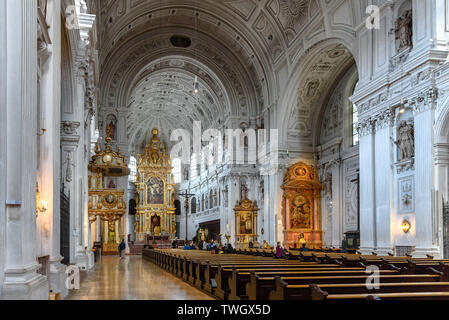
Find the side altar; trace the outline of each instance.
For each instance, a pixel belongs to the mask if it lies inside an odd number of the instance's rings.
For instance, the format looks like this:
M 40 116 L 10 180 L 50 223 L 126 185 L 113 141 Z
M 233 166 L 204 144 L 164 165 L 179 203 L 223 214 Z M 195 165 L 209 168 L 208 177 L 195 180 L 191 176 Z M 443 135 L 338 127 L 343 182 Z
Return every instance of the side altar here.
M 128 176 L 130 171 L 126 162 L 125 156 L 121 154 L 119 147 L 115 152 L 111 146 L 111 130 L 108 124 L 105 148 L 101 151 L 97 143 L 95 152 L 89 164 L 89 177 L 88 182 L 89 194 L 88 206 L 89 220 L 97 239 L 102 241 L 102 254 L 117 254 L 118 243 L 124 238 L 124 223 L 123 218 L 126 213 L 125 190 L 117 188 L 117 179 Z
M 135 227 L 136 241 L 140 242 L 158 238 L 174 239 L 176 232 L 176 222 L 174 200 L 174 182 L 172 172 L 171 159 L 166 153 L 166 149 L 164 143 L 160 141 L 158 134 L 158 130 L 154 129 L 152 138 L 150 143 L 146 146 L 144 155 L 139 154 L 136 182 L 136 200 L 137 204 L 136 211 Z
M 322 244 L 322 236 L 320 210 L 319 206 L 320 202 L 320 193 L 322 186 L 318 179 L 317 173 L 314 167 L 301 162 L 299 162 L 288 169 L 285 175 L 282 187 L 283 192 L 282 209 L 282 218 L 284 229 L 284 242 L 288 247 L 301 246 L 304 242 L 310 248 L 321 248 Z

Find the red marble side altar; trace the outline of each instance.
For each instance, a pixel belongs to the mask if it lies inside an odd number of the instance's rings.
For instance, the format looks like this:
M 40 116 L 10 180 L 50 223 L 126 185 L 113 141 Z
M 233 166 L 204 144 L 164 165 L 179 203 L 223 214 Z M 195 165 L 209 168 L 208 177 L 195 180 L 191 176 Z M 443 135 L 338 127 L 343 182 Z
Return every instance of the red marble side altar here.
M 317 173 L 314 167 L 301 162 L 292 166 L 287 170 L 282 187 L 283 191 L 282 210 L 282 218 L 284 230 L 284 242 L 286 247 L 300 247 L 304 241 L 308 248 L 321 248 L 323 236 L 321 228 L 320 205 L 320 192 L 322 186 L 318 179 Z

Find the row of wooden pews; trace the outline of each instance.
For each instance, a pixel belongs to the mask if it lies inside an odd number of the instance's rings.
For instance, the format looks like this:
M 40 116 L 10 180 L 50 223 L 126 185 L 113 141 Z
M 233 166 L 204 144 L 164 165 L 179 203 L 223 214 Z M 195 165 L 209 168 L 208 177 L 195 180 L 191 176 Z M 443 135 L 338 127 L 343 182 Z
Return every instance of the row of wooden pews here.
M 206 251 L 193 251 L 154 249 L 144 249 L 143 257 L 188 282 L 192 285 L 219 299 L 242 300 L 315 300 L 360 299 L 378 300 L 389 299 L 449 299 L 449 260 L 434 260 L 433 257 L 420 258 L 367 255 L 322 251 L 287 252 L 287 259 L 275 259 L 272 249 L 252 249 L 240 250 L 235 254 L 212 254 Z M 367 273 L 367 267 L 376 266 L 378 270 L 375 274 Z M 378 283 L 378 287 L 368 287 L 374 282 Z

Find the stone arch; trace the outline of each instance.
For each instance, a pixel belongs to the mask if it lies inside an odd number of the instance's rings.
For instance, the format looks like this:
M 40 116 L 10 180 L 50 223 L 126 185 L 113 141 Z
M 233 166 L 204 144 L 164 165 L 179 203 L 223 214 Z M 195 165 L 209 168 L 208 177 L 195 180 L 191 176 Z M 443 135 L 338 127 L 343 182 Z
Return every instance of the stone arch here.
M 334 87 L 339 77 L 353 65 L 357 65 L 353 46 L 348 47 L 344 44 L 348 41 L 341 39 L 334 38 L 317 42 L 305 51 L 302 58 L 295 68 L 290 78 L 289 85 L 278 106 L 280 110 L 280 116 L 278 120 L 280 131 L 279 137 L 280 141 L 285 141 L 286 145 L 280 147 L 292 148 L 301 148 L 301 146 L 292 144 L 296 142 L 300 143 L 305 142 L 311 147 L 313 144 L 313 127 L 316 127 L 316 121 L 321 110 L 316 108 L 318 105 L 320 109 Z M 316 90 L 314 97 L 306 101 L 300 97 L 301 92 L 307 96 L 307 90 Z M 298 134 L 289 136 L 289 132 L 297 129 Z M 290 124 L 288 126 L 280 125 L 286 123 Z M 329 60 L 325 59 L 327 54 Z M 313 82 L 318 80 L 320 83 Z

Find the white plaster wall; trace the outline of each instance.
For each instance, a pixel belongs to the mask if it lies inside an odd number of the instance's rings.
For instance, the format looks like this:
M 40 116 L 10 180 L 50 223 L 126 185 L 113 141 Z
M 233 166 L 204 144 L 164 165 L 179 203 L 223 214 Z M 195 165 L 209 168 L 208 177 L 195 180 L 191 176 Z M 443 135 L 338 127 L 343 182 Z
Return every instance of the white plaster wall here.
M 5 210 L 6 192 L 6 119 L 6 21 L 6 2 L 2 1 L 0 4 L 0 297 L 2 296 L 2 292 L 4 277 L 4 273 L 6 246 L 6 214 Z

